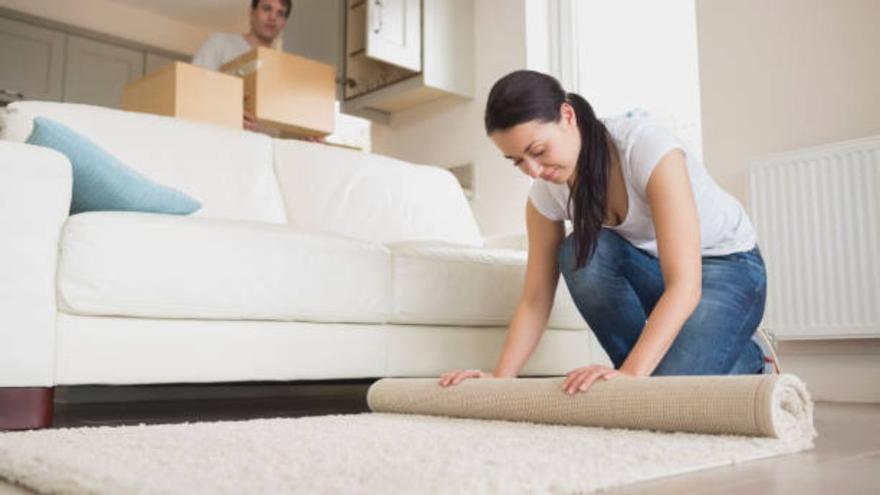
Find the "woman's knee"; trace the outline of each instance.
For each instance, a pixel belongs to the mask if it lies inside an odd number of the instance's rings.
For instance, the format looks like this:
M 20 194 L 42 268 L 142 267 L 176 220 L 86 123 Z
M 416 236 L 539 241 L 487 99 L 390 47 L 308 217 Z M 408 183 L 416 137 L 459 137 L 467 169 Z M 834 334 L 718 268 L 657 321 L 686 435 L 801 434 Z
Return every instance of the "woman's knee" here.
M 763 300 L 759 293 L 748 300 L 732 295 L 730 291 L 711 289 L 704 290 L 700 303 L 684 324 L 678 335 L 654 373 L 656 375 L 716 375 L 729 373 L 734 367 L 758 326 L 763 312 Z

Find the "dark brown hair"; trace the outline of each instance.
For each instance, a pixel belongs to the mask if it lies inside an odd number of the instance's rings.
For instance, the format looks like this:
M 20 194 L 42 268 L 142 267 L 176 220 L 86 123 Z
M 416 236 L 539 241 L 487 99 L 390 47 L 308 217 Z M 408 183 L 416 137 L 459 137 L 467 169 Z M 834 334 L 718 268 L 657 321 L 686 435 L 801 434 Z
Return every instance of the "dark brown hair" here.
M 489 94 L 484 117 L 487 135 L 498 130 L 506 130 L 520 124 L 532 121 L 544 123 L 561 121 L 561 104 L 567 101 L 574 109 L 581 137 L 581 147 L 577 161 L 575 181 L 569 200 L 569 207 L 573 206 L 573 229 L 576 269 L 584 266 L 594 252 L 600 230 L 606 215 L 607 201 L 607 187 L 610 164 L 610 156 L 608 150 L 608 134 L 605 126 L 596 116 L 590 104 L 580 95 L 566 92 L 554 77 L 536 71 L 520 70 L 504 76 L 495 83 Z

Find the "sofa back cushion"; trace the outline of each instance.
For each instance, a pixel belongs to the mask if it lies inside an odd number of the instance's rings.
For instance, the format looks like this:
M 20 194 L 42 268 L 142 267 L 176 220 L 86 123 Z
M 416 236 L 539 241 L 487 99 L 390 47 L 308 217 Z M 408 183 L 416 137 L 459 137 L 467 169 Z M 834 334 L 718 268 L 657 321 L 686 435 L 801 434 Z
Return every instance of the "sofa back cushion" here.
M 481 235 L 470 207 L 458 182 L 448 170 L 433 166 L 417 165 L 383 156 L 308 142 L 276 139 L 274 143 L 276 171 L 284 198 L 289 224 L 294 227 L 331 233 L 355 239 L 386 243 L 406 241 L 438 241 L 475 246 L 482 246 Z
M 14 103 L 0 111 L 0 139 L 24 142 L 32 132 L 34 118 L 40 116 L 59 122 L 94 142 L 127 166 L 156 182 L 179 190 L 197 199 L 204 206 L 195 216 L 279 223 L 286 223 L 284 207 L 272 164 L 271 139 L 267 136 L 172 118 L 77 104 L 27 101 Z

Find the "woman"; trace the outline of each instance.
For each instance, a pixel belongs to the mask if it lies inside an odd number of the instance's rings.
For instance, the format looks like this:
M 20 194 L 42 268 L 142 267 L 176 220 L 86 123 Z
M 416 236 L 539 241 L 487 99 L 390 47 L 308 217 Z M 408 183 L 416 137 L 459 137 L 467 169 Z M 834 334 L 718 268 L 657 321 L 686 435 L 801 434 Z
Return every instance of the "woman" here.
M 700 162 L 673 135 L 641 118 L 597 119 L 590 105 L 579 95 L 565 92 L 554 78 L 534 71 L 516 71 L 500 79 L 490 91 L 485 114 L 486 133 L 514 166 L 534 179 L 525 210 L 529 245 L 525 287 L 509 327 L 503 350 L 492 374 L 477 370 L 455 370 L 440 376 L 441 386 L 454 385 L 468 378 L 515 377 L 539 341 L 549 316 L 560 271 L 579 311 L 613 362 L 614 368 L 592 364 L 570 371 L 562 386 L 568 394 L 586 390 L 597 380 L 606 380 L 617 376 L 750 374 L 764 372 L 765 357 L 756 337 L 766 301 L 766 273 L 752 226 L 741 205 L 714 182 Z M 572 220 L 573 233 L 565 237 L 564 220 Z

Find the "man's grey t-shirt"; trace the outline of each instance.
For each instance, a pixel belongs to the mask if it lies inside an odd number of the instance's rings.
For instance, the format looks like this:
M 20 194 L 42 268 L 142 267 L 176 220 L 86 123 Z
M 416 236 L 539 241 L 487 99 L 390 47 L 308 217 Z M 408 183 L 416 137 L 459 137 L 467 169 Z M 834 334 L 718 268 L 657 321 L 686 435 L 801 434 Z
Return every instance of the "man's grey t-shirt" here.
M 657 257 L 658 253 L 655 230 L 646 191 L 650 176 L 664 155 L 674 149 L 681 149 L 685 155 L 687 169 L 699 216 L 701 241 L 701 252 L 703 256 L 716 256 L 751 250 L 756 245 L 756 236 L 753 226 L 741 204 L 731 195 L 719 187 L 709 174 L 702 162 L 671 132 L 647 119 L 628 117 L 602 119 L 620 153 L 620 160 L 628 198 L 628 212 L 623 222 L 616 226 L 604 226 L 619 234 L 637 247 Z M 544 216 L 553 221 L 571 220 L 572 216 L 569 203 L 570 189 L 568 183 L 558 184 L 535 178 L 528 195 L 535 208 Z
M 193 58 L 192 62 L 194 65 L 217 71 L 224 64 L 250 51 L 252 48 L 243 35 L 238 33 L 213 33 L 201 46 Z

